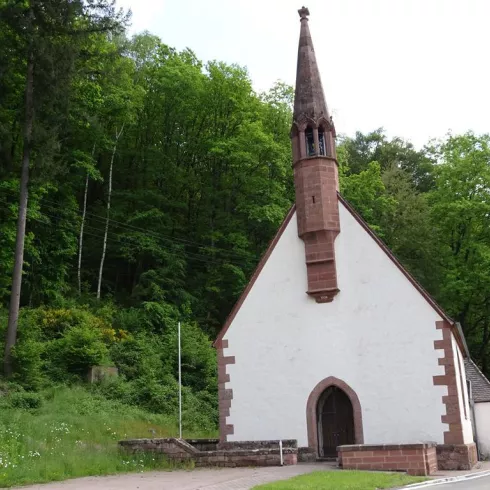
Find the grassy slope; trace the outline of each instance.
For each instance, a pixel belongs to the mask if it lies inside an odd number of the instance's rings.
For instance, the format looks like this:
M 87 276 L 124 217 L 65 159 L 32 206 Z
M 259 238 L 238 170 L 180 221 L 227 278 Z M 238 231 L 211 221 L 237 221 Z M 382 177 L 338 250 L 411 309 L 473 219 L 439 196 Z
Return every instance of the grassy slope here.
M 126 438 L 149 437 L 154 433 L 156 437 L 175 436 L 178 432 L 174 420 L 166 416 L 150 414 L 139 409 L 113 402 L 91 394 L 82 388 L 71 388 L 62 387 L 44 392 L 46 400 L 41 408 L 34 411 L 19 410 L 0 406 L 0 487 L 65 479 L 75 477 L 133 471 L 143 471 L 153 469 L 170 469 L 170 463 L 153 455 L 133 456 L 119 452 L 116 444 L 119 439 Z M 215 434 L 188 434 L 193 437 L 214 435 Z
M 352 471 L 330 471 L 328 472 L 315 472 L 310 474 L 298 476 L 288 480 L 258 486 L 253 488 L 259 490 L 372 490 L 392 488 L 419 482 L 424 481 L 424 478 L 416 477 L 411 477 L 403 474 L 395 473 L 372 473 Z

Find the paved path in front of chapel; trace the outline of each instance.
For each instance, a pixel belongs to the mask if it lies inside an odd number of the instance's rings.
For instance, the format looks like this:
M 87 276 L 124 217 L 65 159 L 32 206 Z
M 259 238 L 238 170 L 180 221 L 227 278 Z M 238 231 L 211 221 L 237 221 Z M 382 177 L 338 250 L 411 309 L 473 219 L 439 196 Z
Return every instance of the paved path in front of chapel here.
M 104 477 L 91 477 L 26 487 L 21 488 L 32 490 L 248 490 L 257 485 L 290 478 L 302 474 L 318 471 L 335 470 L 335 463 L 307 463 L 291 466 L 278 467 L 246 468 L 198 469 L 189 471 L 155 472 L 119 475 Z

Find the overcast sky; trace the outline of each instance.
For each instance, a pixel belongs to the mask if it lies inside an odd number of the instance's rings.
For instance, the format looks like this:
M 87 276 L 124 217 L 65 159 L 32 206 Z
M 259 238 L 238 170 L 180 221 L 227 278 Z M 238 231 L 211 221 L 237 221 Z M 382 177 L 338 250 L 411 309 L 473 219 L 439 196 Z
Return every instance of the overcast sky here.
M 357 130 L 366 132 L 383 126 L 389 135 L 397 135 L 410 140 L 417 146 L 421 146 L 431 138 L 444 136 L 449 129 L 455 133 L 467 131 L 490 132 L 490 27 L 490 0 L 303 0 L 310 11 L 310 25 L 326 97 L 339 133 L 353 134 Z M 296 10 L 302 6 L 299 0 L 117 0 L 120 6 L 132 9 L 133 15 L 131 33 L 147 30 L 159 36 L 163 42 L 180 50 L 189 47 L 203 60 L 215 59 L 247 66 L 256 90 L 266 90 L 278 79 L 294 85 L 300 21 Z

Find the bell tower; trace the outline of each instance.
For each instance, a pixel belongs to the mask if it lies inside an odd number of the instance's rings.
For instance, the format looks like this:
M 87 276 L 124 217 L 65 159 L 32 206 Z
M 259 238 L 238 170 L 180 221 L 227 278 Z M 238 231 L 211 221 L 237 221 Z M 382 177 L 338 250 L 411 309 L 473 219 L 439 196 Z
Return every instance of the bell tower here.
M 309 10 L 304 7 L 298 11 L 301 25 L 298 54 L 293 120 L 291 133 L 298 228 L 298 235 L 305 243 L 305 258 L 307 267 L 308 287 L 307 293 L 319 303 L 331 302 L 338 292 L 334 242 L 340 231 L 338 200 L 338 168 L 335 145 L 335 128 L 326 103 L 308 23 Z

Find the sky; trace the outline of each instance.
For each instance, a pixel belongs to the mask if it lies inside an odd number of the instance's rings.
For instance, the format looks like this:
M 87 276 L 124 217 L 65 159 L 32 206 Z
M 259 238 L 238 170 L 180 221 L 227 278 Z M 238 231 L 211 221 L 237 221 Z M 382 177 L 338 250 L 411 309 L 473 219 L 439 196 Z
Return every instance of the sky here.
M 389 137 L 399 136 L 421 147 L 431 139 L 444 137 L 449 132 L 460 133 L 472 130 L 477 133 L 490 133 L 490 89 L 489 36 L 490 0 L 303 0 L 310 11 L 310 26 L 327 102 L 338 132 L 352 136 L 356 131 L 368 132 L 383 127 Z M 294 86 L 300 22 L 297 10 L 303 5 L 298 0 L 116 0 L 119 6 L 133 11 L 131 34 L 147 30 L 159 36 L 165 44 L 181 50 L 188 47 L 202 60 L 219 60 L 247 67 L 256 91 L 268 90 L 277 79 Z

